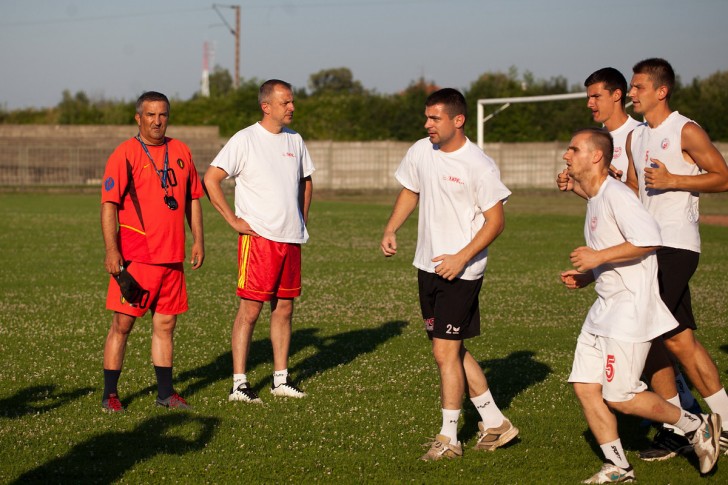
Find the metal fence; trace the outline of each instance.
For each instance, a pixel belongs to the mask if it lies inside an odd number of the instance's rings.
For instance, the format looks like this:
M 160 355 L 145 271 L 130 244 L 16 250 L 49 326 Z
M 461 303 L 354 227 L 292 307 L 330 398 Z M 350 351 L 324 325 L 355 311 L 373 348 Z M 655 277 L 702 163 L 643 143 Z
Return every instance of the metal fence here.
M 93 127 L 55 126 L 0 125 L 0 186 L 39 186 L 92 185 L 100 183 L 107 157 L 120 142 L 136 134 L 136 126 L 99 126 Z M 400 186 L 392 176 L 411 143 L 390 141 L 354 142 L 310 141 L 307 145 L 316 166 L 314 181 L 317 189 L 330 190 L 396 190 Z M 544 143 L 491 143 L 485 145 L 485 151 L 499 164 L 502 179 L 509 188 L 553 188 L 556 174 L 564 168 L 562 157 L 567 145 L 564 141 Z M 168 135 L 182 140 L 190 146 L 198 170 L 203 173 L 227 139 L 220 138 L 216 127 L 170 127 Z M 728 143 L 715 144 L 724 155 L 728 157 Z

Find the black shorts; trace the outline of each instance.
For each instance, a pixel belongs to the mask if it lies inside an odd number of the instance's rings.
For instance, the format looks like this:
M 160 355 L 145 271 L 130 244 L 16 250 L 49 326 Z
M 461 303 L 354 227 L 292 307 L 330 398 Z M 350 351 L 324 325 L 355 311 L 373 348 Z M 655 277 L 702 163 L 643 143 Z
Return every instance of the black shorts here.
M 689 282 L 697 268 L 700 254 L 689 250 L 664 247 L 656 251 L 658 263 L 658 277 L 660 294 L 663 301 L 679 323 L 678 327 L 664 334 L 664 338 L 670 338 L 689 328 L 693 330 L 697 329 L 692 309 Z
M 429 338 L 437 338 L 451 340 L 462 340 L 480 335 L 480 316 L 478 299 L 483 279 L 471 280 L 456 279 L 449 281 L 433 273 L 418 270 L 418 284 L 421 310 L 426 330 Z

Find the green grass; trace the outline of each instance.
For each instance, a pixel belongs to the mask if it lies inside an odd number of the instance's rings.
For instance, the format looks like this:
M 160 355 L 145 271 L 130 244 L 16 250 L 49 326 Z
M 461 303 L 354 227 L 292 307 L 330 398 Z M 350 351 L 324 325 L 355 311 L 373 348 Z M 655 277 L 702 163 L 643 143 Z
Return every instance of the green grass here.
M 394 196 L 314 200 L 310 223 L 311 240 L 304 248 L 304 293 L 297 303 L 289 369 L 309 394 L 304 400 L 275 400 L 267 392 L 273 370 L 266 312 L 256 330 L 247 374 L 267 404 L 254 406 L 226 401 L 231 382 L 230 330 L 237 303 L 234 293 L 235 235 L 205 201 L 206 260 L 202 270 L 187 273 L 191 310 L 180 317 L 175 342 L 175 387 L 196 409 L 188 414 L 153 407 L 156 390 L 150 359 L 150 318 L 139 320 L 130 340 L 119 389 L 128 411 L 118 416 L 101 413 L 102 349 L 111 314 L 104 308 L 105 288 L 98 194 L 0 193 L 0 482 L 104 482 L 149 483 L 175 480 L 193 483 L 321 482 L 326 483 L 576 483 L 598 469 L 601 461 L 566 378 L 582 320 L 594 297 L 593 288 L 571 293 L 559 285 L 558 272 L 569 267 L 568 252 L 582 243 L 583 202 L 574 196 L 544 192 L 518 192 L 507 205 L 507 229 L 492 247 L 481 301 L 483 334 L 467 344 L 486 372 L 497 403 L 522 431 L 518 443 L 491 453 L 469 451 L 477 431 L 477 415 L 468 401 L 459 428 L 466 452 L 461 461 L 420 463 L 421 445 L 440 429 L 438 376 L 419 317 L 415 269 L 411 266 L 416 234 L 414 217 L 399 231 L 400 255 L 385 260 L 377 248 Z M 728 362 L 725 286 L 728 263 L 728 228 L 704 226 L 702 263 L 692 282 L 701 340 L 716 361 L 725 381 Z M 621 437 L 642 483 L 694 483 L 700 478 L 694 462 L 682 457 L 661 463 L 642 463 L 634 455 L 652 435 L 634 419 L 620 418 Z M 706 199 L 704 209 L 712 213 L 725 212 L 725 197 Z M 720 470 L 700 483 L 724 483 L 728 471 Z

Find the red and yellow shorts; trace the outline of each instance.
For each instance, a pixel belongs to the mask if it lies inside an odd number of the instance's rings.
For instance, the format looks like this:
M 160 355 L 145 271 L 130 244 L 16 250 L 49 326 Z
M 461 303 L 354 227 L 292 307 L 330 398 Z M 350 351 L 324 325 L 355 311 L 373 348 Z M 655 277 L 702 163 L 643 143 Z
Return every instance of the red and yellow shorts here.
M 127 266 L 127 270 L 147 293 L 140 304 L 132 304 L 126 301 L 121 294 L 119 286 L 115 279 L 111 276 L 108 288 L 106 304 L 107 309 L 117 312 L 137 317 L 145 315 L 147 311 L 157 312 L 167 315 L 175 315 L 183 313 L 188 310 L 188 299 L 183 268 L 183 263 L 177 263 L 161 265 L 133 262 Z
M 293 298 L 301 295 L 301 244 L 275 242 L 262 237 L 258 237 L 247 235 L 240 235 L 238 243 L 238 271 L 237 296 L 247 299 L 258 301 L 269 301 L 275 298 Z

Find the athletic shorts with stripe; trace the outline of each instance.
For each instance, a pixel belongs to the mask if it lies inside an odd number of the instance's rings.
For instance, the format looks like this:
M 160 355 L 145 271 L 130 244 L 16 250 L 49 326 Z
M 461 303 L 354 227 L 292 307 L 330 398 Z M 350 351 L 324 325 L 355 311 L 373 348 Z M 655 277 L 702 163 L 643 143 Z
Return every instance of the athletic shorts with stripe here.
M 123 298 L 118 284 L 114 278 L 110 276 L 106 304 L 107 309 L 140 318 L 150 310 L 154 313 L 158 312 L 165 315 L 177 315 L 188 311 L 188 298 L 183 267 L 183 263 L 175 263 L 160 265 L 137 262 L 132 262 L 127 265 L 127 270 L 145 291 L 150 293 L 144 300 L 145 306 L 129 303 Z
M 482 277 L 476 280 L 465 280 L 457 278 L 449 281 L 433 273 L 418 270 L 418 282 L 420 305 L 426 332 L 430 339 L 435 338 L 450 340 L 463 340 L 480 335 L 479 293 L 482 286 Z
M 301 244 L 275 242 L 259 236 L 240 235 L 238 241 L 238 272 L 237 297 L 258 301 L 269 301 L 275 298 L 291 299 L 301 295 Z

